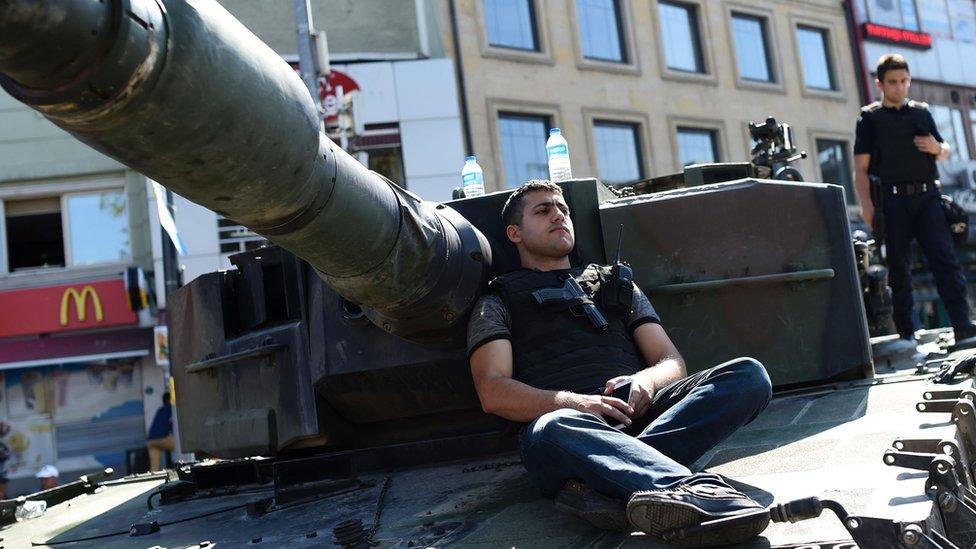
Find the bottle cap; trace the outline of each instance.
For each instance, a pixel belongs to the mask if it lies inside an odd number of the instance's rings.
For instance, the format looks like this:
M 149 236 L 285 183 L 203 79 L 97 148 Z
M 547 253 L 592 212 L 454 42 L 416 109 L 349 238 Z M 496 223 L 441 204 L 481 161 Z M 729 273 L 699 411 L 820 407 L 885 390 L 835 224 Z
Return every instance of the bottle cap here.
M 471 156 L 467 156 L 465 159 L 466 162 L 472 162 L 476 161 L 476 156 L 472 155 Z
M 561 134 L 561 132 L 559 128 L 551 128 L 549 132 L 550 135 L 556 135 Z

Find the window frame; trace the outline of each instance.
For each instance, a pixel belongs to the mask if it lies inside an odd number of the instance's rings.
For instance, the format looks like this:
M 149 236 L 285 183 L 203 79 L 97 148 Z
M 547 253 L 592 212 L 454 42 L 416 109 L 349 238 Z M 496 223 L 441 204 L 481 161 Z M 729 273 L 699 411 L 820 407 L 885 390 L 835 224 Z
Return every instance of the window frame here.
M 726 30 L 728 34 L 730 46 L 729 50 L 734 70 L 736 87 L 742 89 L 763 91 L 786 94 L 783 71 L 781 65 L 778 36 L 775 15 L 772 11 L 739 4 L 727 3 L 725 12 L 726 22 Z M 733 22 L 736 17 L 758 19 L 761 24 L 764 39 L 766 59 L 772 81 L 753 80 L 742 77 L 739 65 L 739 61 L 734 40 Z
M 713 145 L 717 154 L 716 162 L 722 162 L 724 158 L 729 158 L 727 142 L 727 134 L 725 121 L 720 119 L 674 116 L 668 116 L 669 135 L 671 146 L 671 158 L 673 170 L 680 173 L 684 168 L 681 163 L 678 133 L 680 129 L 704 130 L 713 132 L 714 139 Z
M 587 152 L 591 162 L 592 172 L 599 176 L 599 156 L 596 144 L 595 128 L 599 123 L 616 124 L 623 124 L 632 126 L 635 132 L 638 160 L 638 165 L 642 178 L 650 177 L 653 172 L 653 149 L 651 145 L 650 118 L 646 112 L 631 110 L 602 109 L 584 108 L 583 113 L 585 123 L 587 128 L 586 137 Z
M 65 269 L 73 269 L 114 265 L 115 266 L 124 266 L 132 263 L 132 234 L 129 235 L 128 250 L 127 258 L 120 261 L 101 262 L 84 265 L 75 265 L 71 246 L 70 211 L 68 207 L 68 199 L 73 196 L 96 194 L 103 192 L 121 191 L 125 202 L 125 210 L 123 214 L 127 230 L 129 226 L 129 205 L 124 186 L 116 188 L 110 188 L 74 191 L 62 193 L 59 197 L 60 201 L 65 264 Z
M 507 190 L 505 169 L 500 130 L 499 117 L 503 114 L 510 114 L 524 116 L 534 116 L 547 119 L 550 128 L 555 127 L 566 129 L 562 124 L 559 104 L 515 100 L 490 97 L 486 99 L 489 130 L 493 152 L 490 158 L 494 166 L 489 166 L 479 161 L 485 173 L 485 179 L 486 193 Z M 569 128 L 570 133 L 575 128 Z
M 697 36 L 703 72 L 696 73 L 670 68 L 667 63 L 659 7 L 660 2 L 654 2 L 651 7 L 651 14 L 653 27 L 656 38 L 656 47 L 661 79 L 682 82 L 691 82 L 718 86 L 717 77 L 714 69 L 715 63 L 712 54 L 712 41 L 709 27 L 701 23 L 707 19 L 707 4 L 702 0 L 665 0 L 664 3 L 683 7 L 693 11 L 694 16 L 695 30 Z
M 843 152 L 849 173 L 850 181 L 850 188 L 845 187 L 845 194 L 850 194 L 849 201 L 844 201 L 849 210 L 852 206 L 857 207 L 857 198 L 853 176 L 853 162 L 852 145 L 850 140 L 821 135 L 813 138 L 814 150 L 818 158 L 815 162 L 818 182 L 843 186 L 841 183 L 827 182 L 824 175 L 822 165 L 819 160 L 820 148 L 820 143 L 839 144 Z
M 790 26 L 792 30 L 794 57 L 802 83 L 800 87 L 801 94 L 805 97 L 828 99 L 843 102 L 847 101 L 847 83 L 845 73 L 840 66 L 843 61 L 839 53 L 836 37 L 839 31 L 832 22 L 806 17 L 790 15 Z M 800 52 L 798 31 L 801 27 L 822 32 L 825 40 L 824 46 L 834 88 L 829 90 L 808 87 L 803 76 L 802 57 Z
M 813 128 L 806 131 L 808 142 L 813 144 L 814 153 L 808 155 L 807 159 L 803 160 L 800 168 L 801 172 L 816 174 L 817 182 L 824 182 L 819 160 L 815 158 L 819 153 L 817 146 L 817 140 L 823 140 L 834 141 L 846 143 L 849 167 L 852 171 L 852 182 L 853 204 L 844 202 L 849 216 L 859 218 L 860 214 L 859 198 L 856 193 L 856 184 L 853 180 L 854 159 L 852 134 L 846 134 L 831 130 Z
M 577 0 L 567 0 L 571 5 L 568 11 L 572 29 L 574 33 L 573 42 L 575 52 L 577 68 L 581 70 L 590 70 L 637 75 L 641 74 L 633 22 L 633 9 L 629 0 L 614 0 L 617 7 L 617 20 L 618 32 L 624 61 L 615 61 L 603 59 L 585 57 L 583 50 L 583 41 L 577 4 Z
M 126 174 L 119 173 L 92 179 L 55 180 L 39 183 L 23 183 L 0 186 L 0 226 L 0 234 L 4 235 L 0 243 L 0 278 L 12 278 L 28 276 L 45 276 L 49 273 L 59 276 L 65 272 L 74 272 L 114 270 L 133 264 L 133 242 L 132 227 L 130 221 L 131 207 L 126 189 Z M 121 191 L 126 201 L 126 209 L 125 218 L 127 227 L 130 231 L 128 253 L 129 259 L 125 261 L 100 263 L 85 265 L 73 265 L 70 259 L 68 219 L 64 201 L 67 195 L 96 193 L 105 191 Z M 12 201 L 41 198 L 58 197 L 61 209 L 62 229 L 62 243 L 65 255 L 65 266 L 60 268 L 30 269 L 13 272 L 9 271 L 9 260 L 6 243 L 6 230 L 5 201 Z
M 476 0 L 476 13 L 479 30 L 479 40 L 481 56 L 485 58 L 492 58 L 513 61 L 551 65 L 555 64 L 549 42 L 548 24 L 541 0 L 523 0 L 529 3 L 531 12 L 534 16 L 534 22 L 537 50 L 525 50 L 516 48 L 492 45 L 488 38 L 488 27 L 486 13 L 484 7 L 484 0 Z

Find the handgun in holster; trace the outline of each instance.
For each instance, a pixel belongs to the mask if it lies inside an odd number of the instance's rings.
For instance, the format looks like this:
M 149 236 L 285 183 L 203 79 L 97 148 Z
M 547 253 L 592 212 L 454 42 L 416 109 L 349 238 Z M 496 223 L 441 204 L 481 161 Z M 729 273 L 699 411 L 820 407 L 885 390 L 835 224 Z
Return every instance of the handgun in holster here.
M 571 309 L 576 315 L 579 310 L 587 317 L 593 326 L 602 331 L 608 330 L 609 325 L 605 317 L 595 305 L 590 297 L 582 288 L 577 280 L 570 276 L 565 281 L 561 288 L 549 288 L 537 290 L 532 293 L 533 298 L 538 305 L 545 306 L 560 304 Z

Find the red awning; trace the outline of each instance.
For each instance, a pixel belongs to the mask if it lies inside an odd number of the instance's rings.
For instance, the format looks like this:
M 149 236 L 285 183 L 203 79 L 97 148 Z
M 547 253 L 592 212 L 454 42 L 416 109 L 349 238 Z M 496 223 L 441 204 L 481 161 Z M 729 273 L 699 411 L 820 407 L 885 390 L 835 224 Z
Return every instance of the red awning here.
M 153 349 L 153 328 L 132 328 L 116 330 L 104 330 L 79 334 L 9 339 L 0 339 L 0 370 L 69 362 L 78 362 L 130 357 L 145 356 L 151 354 Z

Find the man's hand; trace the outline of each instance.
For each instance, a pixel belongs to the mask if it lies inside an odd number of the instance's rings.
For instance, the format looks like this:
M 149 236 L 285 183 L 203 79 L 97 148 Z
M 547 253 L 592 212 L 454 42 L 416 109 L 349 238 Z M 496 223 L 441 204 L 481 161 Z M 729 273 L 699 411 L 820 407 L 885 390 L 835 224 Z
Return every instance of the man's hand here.
M 918 150 L 922 152 L 936 156 L 940 155 L 942 152 L 942 143 L 935 139 L 931 134 L 929 134 L 922 136 L 916 136 L 914 139 L 914 143 Z
M 632 376 L 618 376 L 607 381 L 604 393 L 606 396 L 612 394 L 614 385 L 623 380 L 631 379 L 631 388 L 628 403 L 632 410 L 630 416 L 635 419 L 641 417 L 647 410 L 653 398 L 655 391 L 653 382 L 639 373 Z
M 568 397 L 567 407 L 581 411 L 592 413 L 600 417 L 606 418 L 610 424 L 621 423 L 628 427 L 632 422 L 631 417 L 635 410 L 625 402 L 619 399 L 607 396 L 599 395 L 583 395 L 571 393 L 561 393 Z M 612 418 L 617 421 L 610 422 L 608 418 Z

